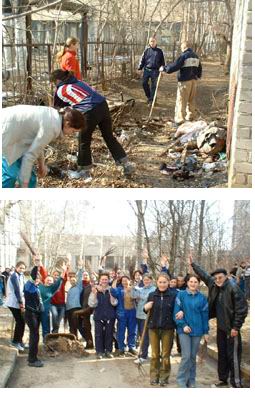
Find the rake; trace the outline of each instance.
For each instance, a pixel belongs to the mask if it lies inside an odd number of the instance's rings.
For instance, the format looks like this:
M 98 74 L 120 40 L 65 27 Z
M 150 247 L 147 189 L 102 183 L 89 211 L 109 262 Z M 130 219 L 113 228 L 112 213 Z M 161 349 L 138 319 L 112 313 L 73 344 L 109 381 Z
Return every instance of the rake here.
M 139 361 L 137 365 L 139 373 L 144 376 L 146 376 L 146 373 L 143 366 L 141 358 L 143 344 L 144 342 L 145 334 L 147 330 L 150 313 L 150 309 L 147 314 L 147 316 L 144 325 L 142 334 L 138 351 L 138 359 Z

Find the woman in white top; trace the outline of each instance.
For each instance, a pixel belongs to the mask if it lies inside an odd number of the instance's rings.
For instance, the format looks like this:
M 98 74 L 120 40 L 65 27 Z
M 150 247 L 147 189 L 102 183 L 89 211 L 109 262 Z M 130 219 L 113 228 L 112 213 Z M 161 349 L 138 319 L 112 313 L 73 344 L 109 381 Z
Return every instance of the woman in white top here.
M 11 107 L 5 108 L 1 112 L 2 120 L 2 188 L 13 188 L 17 183 L 22 187 L 36 187 L 36 177 L 34 173 L 33 167 L 36 161 L 38 161 L 38 175 L 43 178 L 47 173 L 47 168 L 44 161 L 44 149 L 50 142 L 64 135 L 69 135 L 81 130 L 85 127 L 84 117 L 79 111 L 69 108 L 64 108 L 59 111 L 50 107 L 26 105 L 19 105 Z

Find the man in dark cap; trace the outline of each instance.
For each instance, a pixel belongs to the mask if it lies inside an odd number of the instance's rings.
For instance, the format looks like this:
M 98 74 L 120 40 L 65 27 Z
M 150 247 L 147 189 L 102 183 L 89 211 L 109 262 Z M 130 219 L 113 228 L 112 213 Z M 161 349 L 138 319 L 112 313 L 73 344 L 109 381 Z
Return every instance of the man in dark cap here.
M 194 270 L 197 275 L 204 281 L 208 288 L 209 318 L 217 318 L 217 336 L 218 358 L 218 372 L 219 382 L 214 385 L 217 387 L 228 387 L 228 378 L 230 373 L 230 382 L 232 387 L 238 388 L 242 387 L 240 369 L 242 345 L 240 330 L 244 322 L 248 312 L 248 307 L 243 293 L 238 286 L 230 282 L 227 276 L 227 271 L 222 268 L 216 269 L 211 275 L 198 265 L 194 263 L 190 254 L 189 263 L 190 267 L 189 274 Z

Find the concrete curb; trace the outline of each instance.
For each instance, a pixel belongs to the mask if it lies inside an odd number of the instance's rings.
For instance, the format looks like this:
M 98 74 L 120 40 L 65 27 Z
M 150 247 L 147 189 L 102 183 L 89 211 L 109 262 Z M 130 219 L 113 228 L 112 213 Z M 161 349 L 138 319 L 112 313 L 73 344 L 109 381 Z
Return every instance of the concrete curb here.
M 218 359 L 218 352 L 217 347 L 215 347 L 211 345 L 207 347 L 208 356 L 213 359 L 217 361 Z M 244 379 L 248 381 L 250 381 L 250 370 L 248 366 L 241 366 L 241 374 Z
M 5 388 L 12 373 L 14 369 L 18 353 L 16 349 L 4 345 L 0 345 L 0 348 L 1 356 L 5 355 L 6 359 L 3 360 L 3 365 L 1 365 L 0 376 L 0 388 Z

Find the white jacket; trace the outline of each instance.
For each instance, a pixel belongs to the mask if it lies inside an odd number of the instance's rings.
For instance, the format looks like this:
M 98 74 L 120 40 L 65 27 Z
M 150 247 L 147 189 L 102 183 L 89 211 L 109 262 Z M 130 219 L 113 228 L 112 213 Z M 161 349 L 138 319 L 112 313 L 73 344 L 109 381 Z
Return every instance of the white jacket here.
M 1 113 L 2 123 L 2 153 L 8 162 L 9 165 L 13 164 L 16 160 L 22 157 L 22 162 L 20 174 L 20 182 L 29 181 L 34 163 L 43 153 L 44 148 L 52 141 L 59 137 L 62 131 L 62 117 L 56 109 L 50 107 L 26 105 L 18 105 L 15 106 L 4 108 Z
M 7 295 L 6 301 L 5 303 L 7 307 L 10 307 L 19 309 L 20 307 L 20 303 L 24 303 L 24 286 L 25 282 L 23 274 L 19 274 L 15 272 L 8 278 L 7 285 L 7 292 L 6 297 Z

